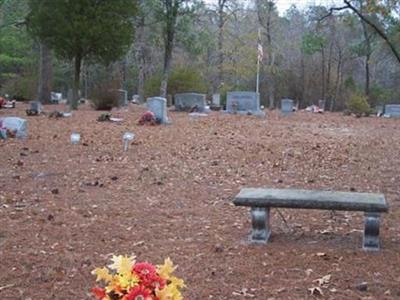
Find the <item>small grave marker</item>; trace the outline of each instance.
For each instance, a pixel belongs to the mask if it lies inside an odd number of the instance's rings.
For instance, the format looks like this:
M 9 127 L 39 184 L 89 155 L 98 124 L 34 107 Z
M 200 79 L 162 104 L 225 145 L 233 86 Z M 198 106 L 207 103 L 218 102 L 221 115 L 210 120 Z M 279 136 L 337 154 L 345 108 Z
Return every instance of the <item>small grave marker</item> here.
M 30 111 L 35 114 L 40 114 L 42 111 L 42 104 L 38 101 L 31 101 L 30 104 Z
M 80 135 L 79 133 L 73 132 L 70 137 L 71 143 L 72 144 L 74 145 L 79 144 L 80 140 Z
M 125 153 L 128 150 L 129 144 L 134 138 L 135 136 L 133 133 L 129 132 L 125 132 L 123 136 L 123 146 Z
M 167 101 L 165 98 L 159 97 L 153 97 L 147 99 L 147 107 L 149 111 L 153 112 L 155 116 L 157 121 L 162 124 L 169 124 L 170 122 L 167 115 Z
M 290 99 L 282 99 L 281 102 L 281 111 L 283 115 L 287 115 L 292 114 L 294 105 L 294 101 Z

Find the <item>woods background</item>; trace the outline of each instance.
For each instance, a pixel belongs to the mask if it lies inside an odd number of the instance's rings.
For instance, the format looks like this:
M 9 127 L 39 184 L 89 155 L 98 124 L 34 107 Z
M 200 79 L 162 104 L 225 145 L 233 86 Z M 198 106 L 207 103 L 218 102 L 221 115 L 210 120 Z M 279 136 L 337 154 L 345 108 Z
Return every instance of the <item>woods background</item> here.
M 257 32 L 261 28 L 261 41 L 264 51 L 260 77 L 261 104 L 271 108 L 277 107 L 281 98 L 286 97 L 294 99 L 303 108 L 322 99 L 326 99 L 326 108 L 333 111 L 345 109 L 350 98 L 355 95 L 365 98 L 372 108 L 379 104 L 400 102 L 400 63 L 396 56 L 396 51 L 400 46 L 400 25 L 399 18 L 400 6 L 398 1 L 344 1 L 333 9 L 329 6 L 314 6 L 301 10 L 293 6 L 283 14 L 279 14 L 274 1 L 254 0 L 245 2 L 236 0 L 194 1 L 176 0 L 144 0 L 136 1 L 120 0 L 121 6 L 130 2 L 135 5 L 134 12 L 126 17 L 132 27 L 129 38 L 123 38 L 127 45 L 118 57 L 105 60 L 93 59 L 93 55 L 81 58 L 79 85 L 81 97 L 90 99 L 100 87 L 126 89 L 130 96 L 137 93 L 142 101 L 149 96 L 166 96 L 181 92 L 222 93 L 234 90 L 256 90 Z M 65 96 L 74 84 L 74 57 L 67 59 L 58 50 L 43 43 L 36 31 L 32 35 L 30 17 L 34 8 L 29 0 L 1 0 L 0 5 L 0 92 L 21 99 L 31 99 L 38 98 L 44 102 L 50 91 L 62 92 Z M 54 11 L 49 17 L 68 22 L 67 11 Z M 109 48 L 117 48 L 111 34 L 100 42 Z M 83 34 L 90 29 L 74 27 Z

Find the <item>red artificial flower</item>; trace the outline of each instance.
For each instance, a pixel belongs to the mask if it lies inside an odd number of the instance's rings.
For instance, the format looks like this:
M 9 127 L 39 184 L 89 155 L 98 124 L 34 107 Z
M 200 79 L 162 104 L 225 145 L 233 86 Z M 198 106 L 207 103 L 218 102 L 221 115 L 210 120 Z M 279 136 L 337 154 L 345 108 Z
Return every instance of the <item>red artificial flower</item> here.
M 165 287 L 167 281 L 163 279 L 157 274 L 156 269 L 153 265 L 146 262 L 141 262 L 143 263 L 136 263 L 134 266 L 132 271 L 138 275 L 140 280 L 141 285 L 145 286 L 145 287 L 153 289 L 157 288 L 161 289 Z
M 106 296 L 106 294 L 105 289 L 100 288 L 96 287 L 92 288 L 91 292 L 100 300 L 104 299 Z
M 125 297 L 126 300 L 154 300 L 154 298 L 151 290 L 147 289 L 145 286 L 141 285 L 139 285 L 130 290 L 130 291 Z

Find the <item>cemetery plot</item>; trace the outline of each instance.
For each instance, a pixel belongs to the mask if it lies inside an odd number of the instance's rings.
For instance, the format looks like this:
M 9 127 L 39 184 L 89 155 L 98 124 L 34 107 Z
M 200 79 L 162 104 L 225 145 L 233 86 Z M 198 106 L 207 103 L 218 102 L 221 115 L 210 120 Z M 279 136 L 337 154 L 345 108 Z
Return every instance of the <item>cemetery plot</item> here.
M 321 299 L 396 299 L 400 297 L 399 257 L 400 241 L 400 202 L 399 198 L 400 166 L 400 121 L 395 118 L 354 118 L 332 113 L 314 114 L 300 111 L 287 118 L 279 110 L 268 113 L 267 119 L 211 112 L 207 118 L 190 119 L 185 113 L 167 112 L 173 123 L 168 126 L 139 126 L 137 121 L 148 108 L 130 104 L 129 110 L 117 112 L 125 121 L 121 123 L 97 122 L 98 112 L 84 105 L 69 118 L 26 117 L 27 104 L 19 104 L 11 113 L 27 121 L 27 138 L 0 140 L 0 295 L 2 299 L 92 299 L 89 291 L 95 279 L 91 271 L 109 261 L 111 254 L 136 254 L 141 260 L 160 265 L 167 256 L 180 267 L 173 273 L 185 280 L 187 287 L 183 292 L 186 299 L 312 299 L 321 291 Z M 360 250 L 364 215 L 358 212 L 309 210 L 271 209 L 270 220 L 273 230 L 268 245 L 248 245 L 246 240 L 251 228 L 249 208 L 232 206 L 233 197 L 244 187 L 287 189 L 326 190 L 384 194 L 390 210 L 381 220 L 380 233 L 381 251 L 372 254 Z M 125 152 L 123 136 L 127 131 L 135 135 Z M 72 146 L 70 138 L 72 132 L 80 133 L 80 142 Z M 45 106 L 43 110 L 65 110 L 63 105 Z M 0 118 L 7 116 L 7 110 L 1 110 Z

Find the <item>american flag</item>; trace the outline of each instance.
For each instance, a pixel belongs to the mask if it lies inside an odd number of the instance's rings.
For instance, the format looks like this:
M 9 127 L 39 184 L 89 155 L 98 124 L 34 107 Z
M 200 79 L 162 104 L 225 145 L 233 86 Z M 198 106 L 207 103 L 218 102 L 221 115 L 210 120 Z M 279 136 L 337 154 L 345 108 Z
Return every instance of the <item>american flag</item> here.
M 259 29 L 258 32 L 258 41 L 257 50 L 258 56 L 258 60 L 260 63 L 263 59 L 263 48 L 261 42 L 261 34 Z

